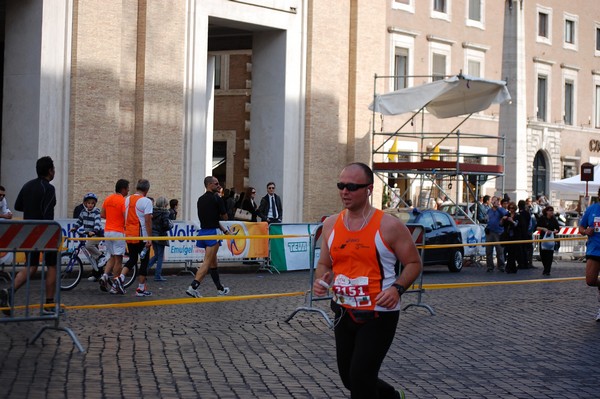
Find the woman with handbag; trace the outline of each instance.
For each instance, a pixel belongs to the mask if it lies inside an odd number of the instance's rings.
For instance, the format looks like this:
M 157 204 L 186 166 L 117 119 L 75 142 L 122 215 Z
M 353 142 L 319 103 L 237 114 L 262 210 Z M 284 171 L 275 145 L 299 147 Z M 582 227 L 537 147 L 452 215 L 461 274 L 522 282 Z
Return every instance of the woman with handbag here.
M 548 206 L 543 209 L 542 214 L 538 221 L 537 228 L 541 236 L 545 239 L 553 239 L 560 229 L 558 221 L 554 215 L 554 209 L 552 206 Z M 550 273 L 553 260 L 553 256 L 555 249 L 555 241 L 545 242 L 540 243 L 540 255 L 543 266 L 543 276 L 550 276 Z
M 250 222 L 257 222 L 257 205 L 255 201 L 256 191 L 254 187 L 248 187 L 245 193 L 244 199 L 242 203 L 241 209 L 245 210 L 251 214 Z

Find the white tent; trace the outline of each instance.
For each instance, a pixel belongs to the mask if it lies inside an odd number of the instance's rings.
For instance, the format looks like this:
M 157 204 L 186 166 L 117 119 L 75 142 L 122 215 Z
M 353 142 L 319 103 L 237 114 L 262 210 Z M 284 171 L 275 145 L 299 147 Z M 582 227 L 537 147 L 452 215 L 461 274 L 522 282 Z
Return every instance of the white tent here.
M 385 115 L 397 115 L 412 111 L 417 111 L 425 107 L 432 114 L 439 118 L 446 118 L 474 113 L 487 109 L 490 105 L 495 103 L 500 104 L 511 99 L 504 81 L 489 80 L 465 75 L 458 75 L 453 77 L 376 96 L 374 102 L 370 104 L 369 109 L 379 112 Z
M 577 198 L 581 195 L 585 195 L 586 189 L 586 182 L 581 180 L 581 175 L 577 175 L 569 178 L 561 179 L 563 180 L 551 181 L 549 184 L 550 191 L 559 197 L 564 197 L 561 199 L 573 198 Z M 596 194 L 600 185 L 600 165 L 596 165 L 594 168 L 594 181 L 588 182 L 588 193 L 591 197 Z

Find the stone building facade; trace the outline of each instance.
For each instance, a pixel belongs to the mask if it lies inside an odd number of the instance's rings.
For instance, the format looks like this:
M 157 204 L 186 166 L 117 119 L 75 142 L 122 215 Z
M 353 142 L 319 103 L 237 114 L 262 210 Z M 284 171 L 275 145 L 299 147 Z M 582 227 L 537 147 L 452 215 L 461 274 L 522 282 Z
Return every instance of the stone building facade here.
M 367 109 L 375 93 L 429 82 L 432 75 L 454 75 L 460 72 L 507 81 L 513 102 L 475 114 L 461 129 L 506 137 L 506 177 L 483 185 L 486 193 L 508 192 L 517 199 L 546 190 L 549 182 L 577 172 L 582 161 L 600 162 L 596 143 L 600 129 L 600 11 L 588 1 L 392 0 L 371 1 L 355 0 L 106 0 L 101 2 L 78 0 L 3 0 L 5 36 L 0 182 L 6 187 L 10 203 L 22 183 L 33 176 L 35 159 L 50 154 L 57 163 L 58 216 L 67 216 L 86 191 L 95 191 L 102 198 L 112 192 L 116 179 L 150 179 L 152 195 L 181 199 L 183 218 L 195 218 L 195 200 L 204 190 L 202 178 L 213 173 L 227 186 L 240 190 L 251 184 L 263 195 L 267 181 L 275 181 L 284 201 L 284 222 L 314 221 L 341 208 L 335 184 L 340 168 L 350 161 L 373 162 L 373 131 L 398 127 L 399 118 L 382 118 Z M 485 157 L 501 153 L 499 146 L 466 140 L 460 150 L 476 154 L 485 163 Z M 458 120 L 435 121 L 428 115 L 410 128 L 449 131 Z M 410 75 L 405 81 L 380 79 L 374 84 L 374 75 Z M 377 182 L 375 205 L 381 202 L 383 183 Z

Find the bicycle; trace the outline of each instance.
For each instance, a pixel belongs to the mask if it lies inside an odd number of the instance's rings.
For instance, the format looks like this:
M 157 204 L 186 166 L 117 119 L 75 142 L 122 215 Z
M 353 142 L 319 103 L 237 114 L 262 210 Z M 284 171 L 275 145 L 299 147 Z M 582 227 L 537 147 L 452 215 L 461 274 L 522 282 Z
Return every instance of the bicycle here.
M 82 240 L 73 248 L 61 254 L 61 267 L 60 282 L 61 290 L 66 291 L 71 290 L 77 286 L 81 280 L 83 273 L 83 263 L 79 255 L 82 254 L 89 260 L 93 270 L 91 275 L 100 277 L 103 273 L 103 267 L 99 267 L 97 262 L 85 246 L 86 240 Z M 126 288 L 130 286 L 135 282 L 138 271 L 138 267 L 136 263 L 125 277 L 125 281 L 122 285 Z M 78 236 L 83 237 L 87 236 L 83 233 L 78 231 Z M 66 262 L 64 260 L 68 255 Z

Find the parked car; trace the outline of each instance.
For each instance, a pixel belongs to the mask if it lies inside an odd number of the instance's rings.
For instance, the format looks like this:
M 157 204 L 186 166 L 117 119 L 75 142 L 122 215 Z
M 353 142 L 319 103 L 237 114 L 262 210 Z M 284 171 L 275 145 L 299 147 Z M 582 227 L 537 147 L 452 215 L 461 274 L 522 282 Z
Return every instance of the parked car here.
M 428 209 L 420 210 L 416 208 L 412 209 L 404 209 L 390 208 L 383 211 L 396 217 L 409 226 L 415 224 L 423 226 L 425 231 L 425 245 L 458 244 L 462 244 L 462 239 L 461 232 L 452 218 L 448 213 L 440 211 Z M 464 252 L 462 247 L 453 247 L 449 248 L 424 249 L 423 254 L 423 265 L 447 265 L 451 272 L 461 272 L 463 265 L 463 258 Z
M 473 213 L 471 209 L 476 205 L 472 203 L 470 204 L 461 203 L 459 204 L 444 204 L 438 209 L 441 211 L 447 213 L 452 216 L 457 224 L 472 223 Z

